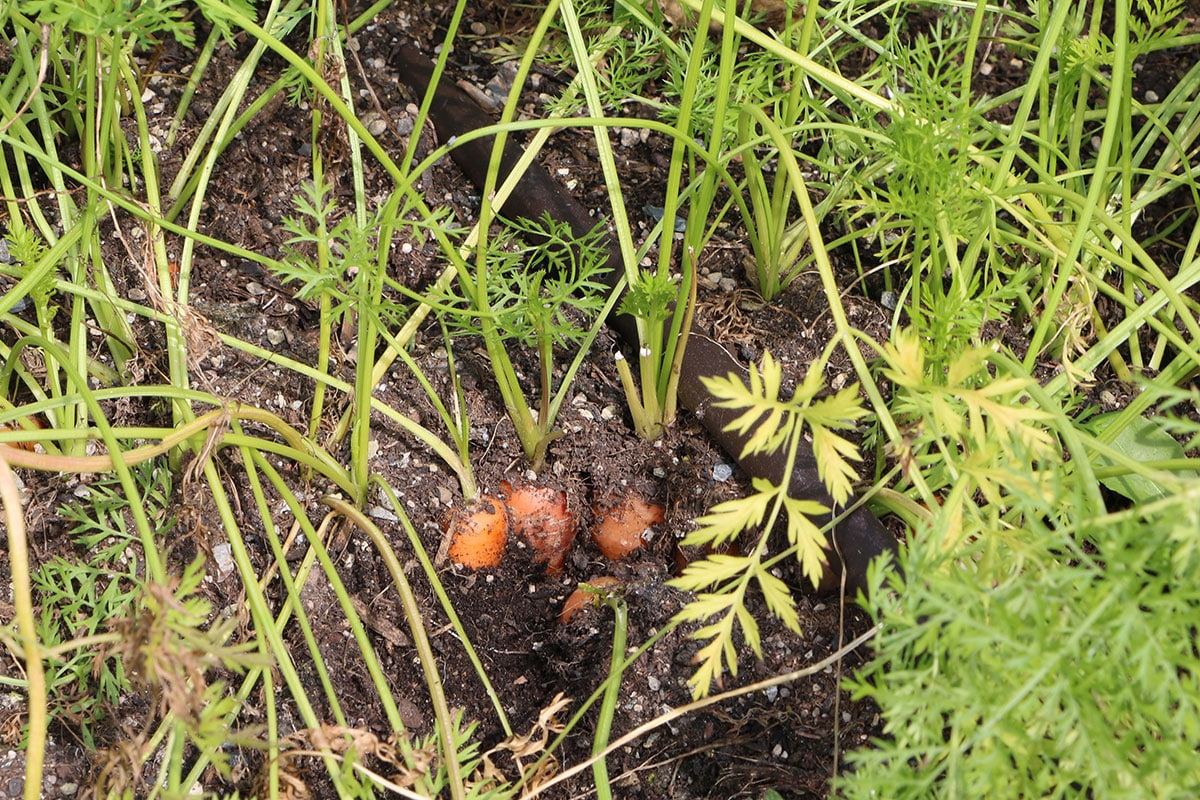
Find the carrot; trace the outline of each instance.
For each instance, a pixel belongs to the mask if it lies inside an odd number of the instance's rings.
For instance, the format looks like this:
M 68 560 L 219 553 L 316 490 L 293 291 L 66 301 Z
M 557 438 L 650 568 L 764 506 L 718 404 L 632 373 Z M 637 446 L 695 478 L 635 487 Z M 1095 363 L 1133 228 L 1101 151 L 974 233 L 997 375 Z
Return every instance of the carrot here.
M 596 590 L 605 589 L 618 586 L 621 582 L 617 578 L 610 576 L 600 576 L 591 579 L 572 592 L 567 598 L 560 613 L 559 620 L 560 624 L 567 624 L 578 611 L 596 601 Z M 591 587 L 591 591 L 584 587 Z
M 0 442 L 0 445 L 12 447 L 28 452 L 36 452 L 36 443 L 32 440 L 14 440 L 16 441 Z M 39 417 L 24 417 L 25 424 L 24 428 L 28 430 L 44 429 L 48 426 L 45 421 Z M 5 432 L 16 431 L 22 429 L 22 426 L 16 422 L 0 425 L 0 431 Z
M 504 553 L 508 532 L 508 520 L 504 504 L 495 497 L 484 495 L 479 499 L 474 510 L 466 509 L 455 510 L 451 515 L 448 526 L 452 537 L 448 552 L 449 557 L 456 563 L 472 569 L 493 568 L 499 565 Z
M 577 519 L 569 510 L 565 493 L 549 487 L 538 487 L 530 485 L 515 486 L 507 481 L 502 481 L 501 488 L 512 519 L 513 532 L 524 538 L 535 551 L 534 562 L 545 562 L 548 575 L 557 575 L 561 573 L 566 554 L 574 540 L 577 529 Z
M 620 560 L 645 544 L 647 531 L 664 520 L 664 509 L 661 505 L 648 502 L 635 492 L 631 492 L 605 510 L 597 509 L 598 524 L 593 531 L 593 539 L 604 556 L 613 560 Z

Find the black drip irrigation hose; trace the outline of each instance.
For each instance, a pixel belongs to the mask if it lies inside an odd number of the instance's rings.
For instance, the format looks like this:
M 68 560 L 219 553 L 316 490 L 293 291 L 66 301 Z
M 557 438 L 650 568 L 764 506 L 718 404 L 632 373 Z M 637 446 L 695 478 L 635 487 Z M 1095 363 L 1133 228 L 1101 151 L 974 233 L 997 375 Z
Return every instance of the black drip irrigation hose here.
M 867 571 L 872 560 L 885 553 L 896 554 L 896 540 L 871 511 L 852 498 L 845 508 L 838 509 L 819 476 L 812 449 L 802 447 L 791 475 L 786 477 L 786 452 L 740 456 L 747 437 L 725 428 L 742 412 L 715 407 L 701 378 L 745 374 L 746 370 L 721 344 L 695 331 L 688 336 L 677 389 L 680 405 L 693 413 L 717 444 L 734 457 L 749 476 L 766 478 L 777 485 L 787 478 L 789 495 L 796 499 L 811 500 L 844 514 L 833 527 L 832 546 L 826 556 L 831 565 L 843 564 L 848 591 L 867 590 Z M 594 230 L 596 219 L 552 178 L 548 171 L 536 163 L 530 166 L 504 205 L 505 216 L 538 219 L 548 212 L 555 220 L 567 223 L 579 238 Z M 442 79 L 438 85 L 428 113 L 442 141 L 494 124 L 494 120 L 458 87 Z M 391 63 L 403 81 L 417 96 L 423 96 L 432 80 L 435 65 L 414 46 L 402 45 L 392 52 Z M 453 161 L 478 188 L 484 186 L 493 149 L 493 137 L 483 137 L 455 146 L 450 152 Z M 634 319 L 614 312 L 607 322 L 635 351 L 639 345 Z M 606 234 L 609 257 L 605 279 L 613 287 L 625 272 L 617 242 Z M 499 172 L 500 182 L 508 175 L 522 155 L 522 148 L 509 138 L 503 150 Z M 827 570 L 822 588 L 836 588 L 840 583 L 839 570 Z M 833 513 L 813 521 L 822 526 L 833 518 Z

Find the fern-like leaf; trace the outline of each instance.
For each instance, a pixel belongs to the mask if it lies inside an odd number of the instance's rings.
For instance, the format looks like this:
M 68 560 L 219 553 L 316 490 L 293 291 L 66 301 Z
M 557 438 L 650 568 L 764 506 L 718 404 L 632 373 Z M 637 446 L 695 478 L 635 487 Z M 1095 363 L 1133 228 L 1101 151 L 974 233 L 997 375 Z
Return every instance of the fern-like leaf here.
M 844 505 L 851 495 L 853 483 L 858 477 L 853 467 L 849 464 L 850 460 L 862 460 L 856 446 L 844 438 L 824 427 L 814 427 L 812 444 L 819 476 L 837 505 Z
M 838 432 L 850 428 L 864 413 L 856 384 L 824 398 L 823 370 L 814 364 L 789 399 L 781 400 L 783 368 L 768 352 L 760 365 L 750 367 L 747 381 L 734 374 L 702 380 L 717 406 L 741 412 L 725 427 L 745 438 L 742 455 L 806 446 L 798 439 L 805 425 L 810 429 L 818 473 L 837 505 L 848 501 L 857 475 L 852 463 L 861 459 L 855 446 Z M 762 564 L 766 545 L 761 539 L 747 556 L 714 555 L 690 565 L 670 585 L 694 592 L 706 591 L 676 616 L 679 621 L 713 620 L 692 635 L 708 642 L 696 656 L 700 665 L 690 682 L 698 697 L 728 669 L 735 675 L 737 664 L 731 637 L 740 626 L 745 642 L 758 654 L 760 645 L 757 621 L 743 603 L 746 589 L 752 582 L 760 586 L 768 611 L 792 630 L 799 631 L 799 620 L 789 588 Z M 831 511 L 820 503 L 792 498 L 784 487 L 758 477 L 753 483 L 753 492 L 746 497 L 721 503 L 697 520 L 699 527 L 683 540 L 683 545 L 717 547 L 735 538 L 743 531 L 769 526 L 780 512 L 785 515 L 787 536 L 798 557 L 804 577 L 818 584 L 827 566 L 824 552 L 826 536 L 812 520 Z M 923 362 L 917 338 L 909 336 L 892 347 L 893 365 L 903 363 L 895 378 L 918 386 L 923 379 Z
M 753 481 L 754 492 L 745 497 L 723 502 L 712 508 L 709 513 L 695 520 L 701 526 L 684 538 L 682 544 L 686 546 L 697 546 L 701 545 L 718 546 L 738 536 L 739 532 L 761 525 L 770 503 L 780 491 L 767 480 L 759 478 Z
M 783 581 L 764 569 L 760 569 L 755 573 L 755 577 L 763 594 L 764 599 L 771 613 L 779 619 L 789 630 L 800 633 L 800 625 L 795 602 L 788 587 Z
M 818 585 L 826 566 L 825 550 L 827 539 L 824 533 L 812 522 L 812 517 L 825 513 L 829 510 L 817 502 L 800 500 L 785 496 L 784 501 L 787 518 L 787 535 L 790 543 L 797 548 L 799 561 L 803 575 L 812 582 L 814 586 Z
M 686 591 L 695 591 L 724 584 L 739 575 L 753 568 L 754 562 L 748 557 L 725 554 L 712 554 L 706 558 L 691 563 L 686 567 L 681 575 L 669 581 L 670 585 Z M 688 604 L 681 613 L 687 619 L 700 619 L 713 613 L 713 607 L 711 603 L 706 608 L 698 608 L 700 599 Z
M 705 387 L 716 400 L 714 405 L 722 408 L 745 409 L 745 412 L 731 422 L 726 429 L 737 432 L 746 438 L 740 457 L 761 452 L 771 452 L 779 449 L 795 431 L 794 403 L 780 401 L 779 397 L 783 376 L 781 365 L 766 352 L 761 367 L 750 365 L 747 383 L 732 373 L 723 378 L 701 378 Z

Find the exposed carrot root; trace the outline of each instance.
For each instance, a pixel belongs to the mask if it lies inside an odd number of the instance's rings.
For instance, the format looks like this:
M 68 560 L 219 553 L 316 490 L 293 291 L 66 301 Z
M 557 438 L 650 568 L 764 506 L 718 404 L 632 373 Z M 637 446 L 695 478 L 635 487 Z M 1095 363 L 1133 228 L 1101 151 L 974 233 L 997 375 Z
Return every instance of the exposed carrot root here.
M 530 485 L 516 486 L 504 480 L 501 485 L 512 520 L 513 531 L 524 538 L 535 551 L 535 562 L 545 562 L 548 575 L 557 575 L 561 573 L 565 558 L 574 540 L 577 529 L 577 518 L 569 511 L 566 494 L 549 487 L 538 487 Z
M 449 557 L 456 563 L 473 569 L 493 568 L 499 565 L 505 550 L 509 525 L 505 506 L 499 499 L 485 495 L 478 499 L 475 510 L 465 509 L 454 510 L 447 525 L 452 537 L 448 552 Z
M 566 599 L 559 617 L 560 624 L 567 624 L 579 610 L 594 602 L 594 594 L 581 586 L 571 593 Z M 587 584 L 596 589 L 601 589 L 613 587 L 620 585 L 620 581 L 616 578 L 611 576 L 600 576 L 589 580 Z
M 598 523 L 593 532 L 593 538 L 603 555 L 612 560 L 620 560 L 636 550 L 645 543 L 647 531 L 664 520 L 664 508 L 660 505 L 648 502 L 636 493 L 631 492 L 605 510 L 597 510 Z

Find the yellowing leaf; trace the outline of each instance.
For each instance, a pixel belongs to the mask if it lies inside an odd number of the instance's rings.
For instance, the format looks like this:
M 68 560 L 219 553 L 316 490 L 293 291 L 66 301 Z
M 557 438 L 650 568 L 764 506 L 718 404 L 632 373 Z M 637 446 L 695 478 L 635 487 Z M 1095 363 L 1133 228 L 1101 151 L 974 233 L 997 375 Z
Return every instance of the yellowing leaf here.
M 850 428 L 854 421 L 866 415 L 859 396 L 859 388 L 857 382 L 833 395 L 814 402 L 802 412 L 806 422 L 815 428 L 819 425 L 834 428 Z
M 896 332 L 893 341 L 884 345 L 884 356 L 889 368 L 885 370 L 885 374 L 898 385 L 912 388 L 920 385 L 925 381 L 924 351 L 915 333 L 910 329 L 903 329 Z
M 983 370 L 991 351 L 983 347 L 977 347 L 963 352 L 957 356 L 947 369 L 946 385 L 952 387 L 965 387 L 969 385 L 970 380 Z
M 797 388 L 792 401 L 795 404 L 807 404 L 818 394 L 823 386 L 824 381 L 824 377 L 821 371 L 810 366 L 801 385 Z
M 791 631 L 799 633 L 800 629 L 799 621 L 795 602 L 786 584 L 781 580 L 765 570 L 761 569 L 754 573 L 768 607 L 772 614 L 779 618 Z
M 684 606 L 674 617 L 679 621 L 684 622 L 700 620 L 725 614 L 735 599 L 735 595 L 718 593 L 705 593 L 697 595 L 696 599 Z M 671 585 L 677 585 L 673 579 Z M 699 636 L 700 631 L 694 635 Z
M 759 426 L 753 435 L 748 438 L 739 457 L 744 457 L 751 454 L 763 452 L 773 452 L 779 449 L 792 434 L 794 427 L 790 418 L 780 409 L 773 409 Z
M 861 460 L 861 456 L 853 443 L 823 427 L 814 427 L 813 432 L 813 450 L 817 465 L 819 475 L 837 505 L 844 505 L 851 495 L 853 482 L 857 477 L 857 472 L 849 465 L 848 460 Z
M 718 545 L 737 537 L 741 531 L 760 525 L 772 500 L 780 491 L 772 487 L 769 491 L 764 491 L 762 484 L 756 481 L 755 485 L 756 491 L 745 497 L 723 502 L 712 508 L 709 513 L 695 520 L 700 527 L 686 536 L 681 544 L 686 546 L 709 545 Z
M 956 407 L 950 402 L 952 398 L 939 392 L 930 397 L 930 414 L 939 433 L 949 439 L 957 439 L 962 437 L 965 430 L 964 418 L 960 408 Z
M 797 547 L 802 573 L 816 586 L 820 581 L 826 565 L 825 550 L 827 539 L 825 534 L 812 522 L 810 515 L 822 514 L 828 511 L 821 504 L 810 501 L 803 501 L 787 497 L 784 502 L 787 513 L 787 533 L 790 542 Z
M 806 425 L 812 432 L 812 446 L 820 477 L 838 505 L 849 500 L 856 473 L 851 463 L 861 458 L 855 445 L 835 431 L 850 428 L 864 413 L 857 384 L 825 397 L 817 397 L 825 389 L 821 367 L 812 366 L 790 400 L 778 399 L 783 383 L 783 367 L 767 352 L 760 365 L 751 367 L 747 381 L 734 374 L 702 380 L 718 406 L 739 412 L 725 428 L 745 438 L 742 455 L 805 445 L 797 439 Z M 758 623 L 744 603 L 747 586 L 757 580 L 769 610 L 791 630 L 799 630 L 799 619 L 788 587 L 763 567 L 765 544 L 761 538 L 746 556 L 714 555 L 688 566 L 670 585 L 689 591 L 711 590 L 688 604 L 676 617 L 680 622 L 713 621 L 691 635 L 706 642 L 697 655 L 699 665 L 690 682 L 697 697 L 705 693 L 727 668 L 736 675 L 735 625 L 741 628 L 743 641 L 758 654 L 760 646 Z M 817 583 L 825 571 L 825 536 L 810 517 L 829 513 L 823 504 L 789 498 L 785 488 L 757 478 L 750 496 L 718 504 L 697 520 L 699 527 L 685 538 L 682 544 L 719 546 L 748 529 L 766 527 L 769 513 L 785 512 L 787 535 L 798 554 L 804 576 Z M 918 341 L 911 335 L 899 337 L 892 364 L 915 370 L 911 376 L 918 386 L 922 379 L 923 360 Z
M 777 401 L 782 383 L 783 374 L 781 365 L 771 356 L 770 351 L 765 351 L 760 368 L 756 368 L 754 364 L 750 364 L 751 386 L 755 387 L 758 383 L 755 379 L 756 375 L 761 374 L 761 389 L 754 392 L 757 396 L 768 401 Z
M 711 554 L 705 558 L 691 563 L 687 566 L 681 575 L 668 581 L 670 585 L 688 591 L 696 591 L 721 584 L 746 571 L 752 564 L 748 557 L 719 554 Z
M 732 672 L 736 675 L 736 654 L 732 652 L 730 640 L 715 639 L 699 650 L 696 656 L 699 666 L 688 682 L 692 686 L 693 698 L 698 699 L 706 695 L 710 686 L 721 678 L 723 671 L 722 655 L 724 650 L 728 649 L 731 653 Z
M 723 378 L 702 378 L 703 385 L 716 400 L 716 407 L 747 410 L 726 426 L 726 430 L 735 431 L 747 438 L 740 456 L 761 452 L 769 452 L 779 449 L 792 434 L 795 427 L 792 412 L 792 404 L 778 401 L 782 380 L 782 369 L 767 352 L 764 356 L 761 368 L 751 365 L 749 372 L 749 386 L 732 373 Z

